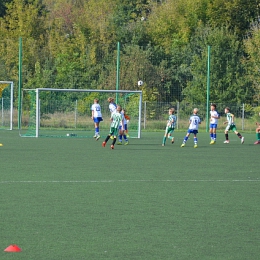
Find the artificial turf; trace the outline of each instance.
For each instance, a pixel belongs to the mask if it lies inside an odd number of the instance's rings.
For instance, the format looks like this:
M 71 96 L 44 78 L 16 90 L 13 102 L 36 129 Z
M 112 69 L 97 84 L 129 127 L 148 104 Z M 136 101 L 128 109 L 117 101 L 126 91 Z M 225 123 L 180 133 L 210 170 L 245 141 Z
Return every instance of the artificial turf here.
M 101 146 L 104 136 L 99 140 L 75 138 L 21 138 L 16 131 L 0 131 L 0 141 L 4 146 L 0 147 L 1 163 L 0 186 L 0 200 L 1 204 L 0 217 L 0 259 L 46 259 L 50 260 L 93 259 L 180 259 L 259 259 L 260 225 L 260 195 L 259 146 L 253 144 L 255 138 L 254 134 L 245 134 L 245 142 L 242 146 L 237 136 L 230 134 L 230 144 L 223 144 L 225 134 L 219 133 L 216 145 L 209 145 L 209 134 L 201 132 L 198 135 L 198 148 L 194 150 L 192 138 L 188 140 L 186 147 L 180 148 L 185 132 L 176 132 L 174 145 L 167 140 L 165 148 L 161 146 L 163 132 L 151 133 L 144 132 L 141 139 L 131 139 L 128 146 L 115 146 L 114 150 L 110 149 L 111 139 L 105 148 Z M 11 244 L 17 244 L 23 251 L 18 253 L 8 253 L 3 250 Z

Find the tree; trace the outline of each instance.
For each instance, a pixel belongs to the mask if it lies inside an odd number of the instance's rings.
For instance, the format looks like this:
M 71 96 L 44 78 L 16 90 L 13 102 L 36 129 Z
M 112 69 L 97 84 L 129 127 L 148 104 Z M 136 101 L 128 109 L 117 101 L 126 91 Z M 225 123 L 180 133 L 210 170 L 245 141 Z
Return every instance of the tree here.
M 193 78 L 188 84 L 184 91 L 185 99 L 197 103 L 206 102 L 207 58 L 207 47 L 208 45 L 212 46 L 211 50 L 211 80 L 210 99 L 212 102 L 223 103 L 237 103 L 250 102 L 253 94 L 253 91 L 249 82 L 245 79 L 244 75 L 246 74 L 246 67 L 243 62 L 244 54 L 243 49 L 237 35 L 224 28 L 218 29 L 219 28 L 205 30 L 205 28 L 201 28 L 194 37 L 188 47 L 193 54 L 192 56 L 191 71 Z
M 260 100 L 260 47 L 260 30 L 259 23 L 257 23 L 258 26 L 253 26 L 251 30 L 251 37 L 249 37 L 244 40 L 245 48 L 246 51 L 248 55 L 247 59 L 245 59 L 245 62 L 249 72 L 247 76 L 250 79 L 252 83 L 252 87 L 254 88 L 255 92 L 253 99 L 255 101 L 259 104 Z
M 260 8 L 259 1 L 253 0 L 235 0 L 231 1 L 221 0 L 215 0 L 210 2 L 207 13 L 209 19 L 209 23 L 211 26 L 220 28 L 222 27 L 226 27 L 233 32 L 237 34 L 241 40 L 246 33 L 249 28 L 249 26 L 253 19 L 254 19 L 260 15 Z
M 45 31 L 46 33 L 44 22 L 46 13 L 45 12 L 44 5 L 39 0 L 31 1 L 24 1 L 14 0 L 7 5 L 6 15 L 2 18 L 0 18 L 0 40 L 2 44 L 2 48 L 0 50 L 0 55 L 5 62 L 6 68 L 11 78 L 16 79 L 18 75 L 17 71 L 18 57 L 18 41 L 19 37 L 23 37 L 23 56 L 24 66 L 26 66 L 29 75 L 31 75 L 30 71 L 34 70 L 35 63 L 43 58 L 41 57 L 45 55 L 44 51 L 45 37 Z
M 3 17 L 6 13 L 6 8 L 7 10 L 6 4 L 11 2 L 13 0 L 2 0 L 0 3 L 0 17 Z

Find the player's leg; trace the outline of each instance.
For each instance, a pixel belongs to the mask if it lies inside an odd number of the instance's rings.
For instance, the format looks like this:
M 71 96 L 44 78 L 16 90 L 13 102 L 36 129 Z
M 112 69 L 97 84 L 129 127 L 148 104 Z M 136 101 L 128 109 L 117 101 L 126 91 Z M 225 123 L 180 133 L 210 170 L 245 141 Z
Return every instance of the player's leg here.
M 113 137 L 114 129 L 113 127 L 110 127 L 110 131 L 104 142 L 102 144 L 103 148 L 104 146 L 105 148 L 106 144 L 111 137 L 112 135 Z
M 119 136 L 118 134 L 119 140 L 117 144 L 120 145 L 122 145 L 122 139 L 123 135 L 122 132 L 124 131 L 121 130 L 122 128 L 121 124 L 119 127 Z
M 185 137 L 184 138 L 183 142 L 181 146 L 182 147 L 184 147 L 189 137 L 191 132 L 193 131 L 189 130 L 188 131 Z
M 229 126 L 227 126 L 224 132 L 225 134 L 225 139 L 227 139 L 223 142 L 225 143 L 229 143 L 229 138 L 228 134 L 229 130 Z
M 211 142 L 209 143 L 212 144 L 213 140 L 214 142 L 213 133 L 213 128 L 211 123 L 210 125 L 210 129 L 209 130 Z
M 198 144 L 197 136 L 197 132 L 198 131 L 194 130 L 194 148 L 197 148 L 198 147 L 197 142 Z
M 211 140 L 210 144 L 212 145 L 216 143 L 216 139 L 217 133 L 216 135 L 217 124 L 212 124 L 211 127 L 211 131 L 212 133 L 211 134 L 212 138 L 211 136 Z
M 127 130 L 128 132 L 127 124 L 125 124 L 124 127 L 124 131 L 123 136 L 125 141 L 125 145 L 128 145 L 129 144 Z
M 166 126 L 166 127 L 163 139 L 162 144 L 162 146 L 165 146 L 166 141 L 168 133 L 168 126 Z
M 169 134 L 168 133 L 168 138 L 171 139 L 171 142 L 173 145 L 174 141 L 174 137 L 172 136 L 174 131 L 174 128 L 171 128 L 171 130 Z
M 216 142 L 217 132 L 216 133 L 217 129 L 217 124 L 215 124 L 213 130 L 213 138 L 214 142 Z
M 99 122 L 96 122 L 95 125 L 95 132 L 96 140 L 99 140 L 100 137 L 99 132 Z
M 120 129 L 114 128 L 113 135 L 114 138 L 111 146 L 111 149 L 114 149 L 114 146 L 116 142 L 119 130 Z
M 244 142 L 244 138 L 237 130 L 235 125 L 232 126 L 232 130 L 241 140 L 241 144 L 245 143 Z
M 97 136 L 98 123 L 97 118 L 93 118 L 94 124 L 94 129 L 95 127 L 93 139 L 94 138 L 98 137 Z

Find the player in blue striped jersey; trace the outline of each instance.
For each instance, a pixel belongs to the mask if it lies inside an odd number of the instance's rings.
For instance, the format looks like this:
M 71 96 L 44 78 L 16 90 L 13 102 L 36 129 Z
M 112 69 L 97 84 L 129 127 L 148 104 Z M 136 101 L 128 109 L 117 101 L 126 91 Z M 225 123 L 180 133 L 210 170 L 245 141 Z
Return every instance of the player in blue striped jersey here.
M 174 131 L 176 124 L 177 118 L 175 114 L 173 113 L 175 113 L 175 109 L 174 108 L 170 108 L 168 112 L 169 113 L 169 117 L 167 123 L 164 136 L 163 139 L 162 146 L 165 146 L 166 140 L 168 136 L 169 140 L 170 138 L 171 140 L 172 145 L 174 142 L 174 137 L 172 137 L 172 135 Z
M 189 127 L 186 136 L 185 136 L 182 144 L 181 147 L 185 147 L 185 145 L 191 133 L 193 133 L 194 137 L 194 148 L 196 148 L 198 147 L 197 142 L 197 136 L 199 125 L 201 122 L 200 117 L 197 115 L 199 110 L 196 108 L 194 108 L 193 113 L 193 114 L 190 118 L 189 123 Z

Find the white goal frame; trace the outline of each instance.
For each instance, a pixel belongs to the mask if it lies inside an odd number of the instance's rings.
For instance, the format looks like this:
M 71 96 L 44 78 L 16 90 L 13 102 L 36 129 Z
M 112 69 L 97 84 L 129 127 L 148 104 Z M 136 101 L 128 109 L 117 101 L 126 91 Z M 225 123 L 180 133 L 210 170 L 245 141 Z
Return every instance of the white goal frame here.
M 46 88 L 37 88 L 36 90 L 35 88 L 36 94 L 36 133 L 35 137 L 39 137 L 40 116 L 40 102 L 39 95 L 41 91 L 61 92 L 87 92 L 106 93 L 133 93 L 138 94 L 140 95 L 139 102 L 139 109 L 138 128 L 138 134 L 137 138 L 141 138 L 141 126 L 142 106 L 142 91 L 126 90 L 107 90 L 87 89 L 64 89 Z
M 0 81 L 0 84 L 10 84 L 10 91 L 11 89 L 10 94 L 10 125 L 9 130 L 13 130 L 13 97 L 14 85 L 13 81 Z M 2 109 L 2 113 L 1 117 L 3 118 L 4 115 L 2 114 L 4 113 L 3 106 L 3 100 L 2 98 L 2 103 L 1 105 Z

